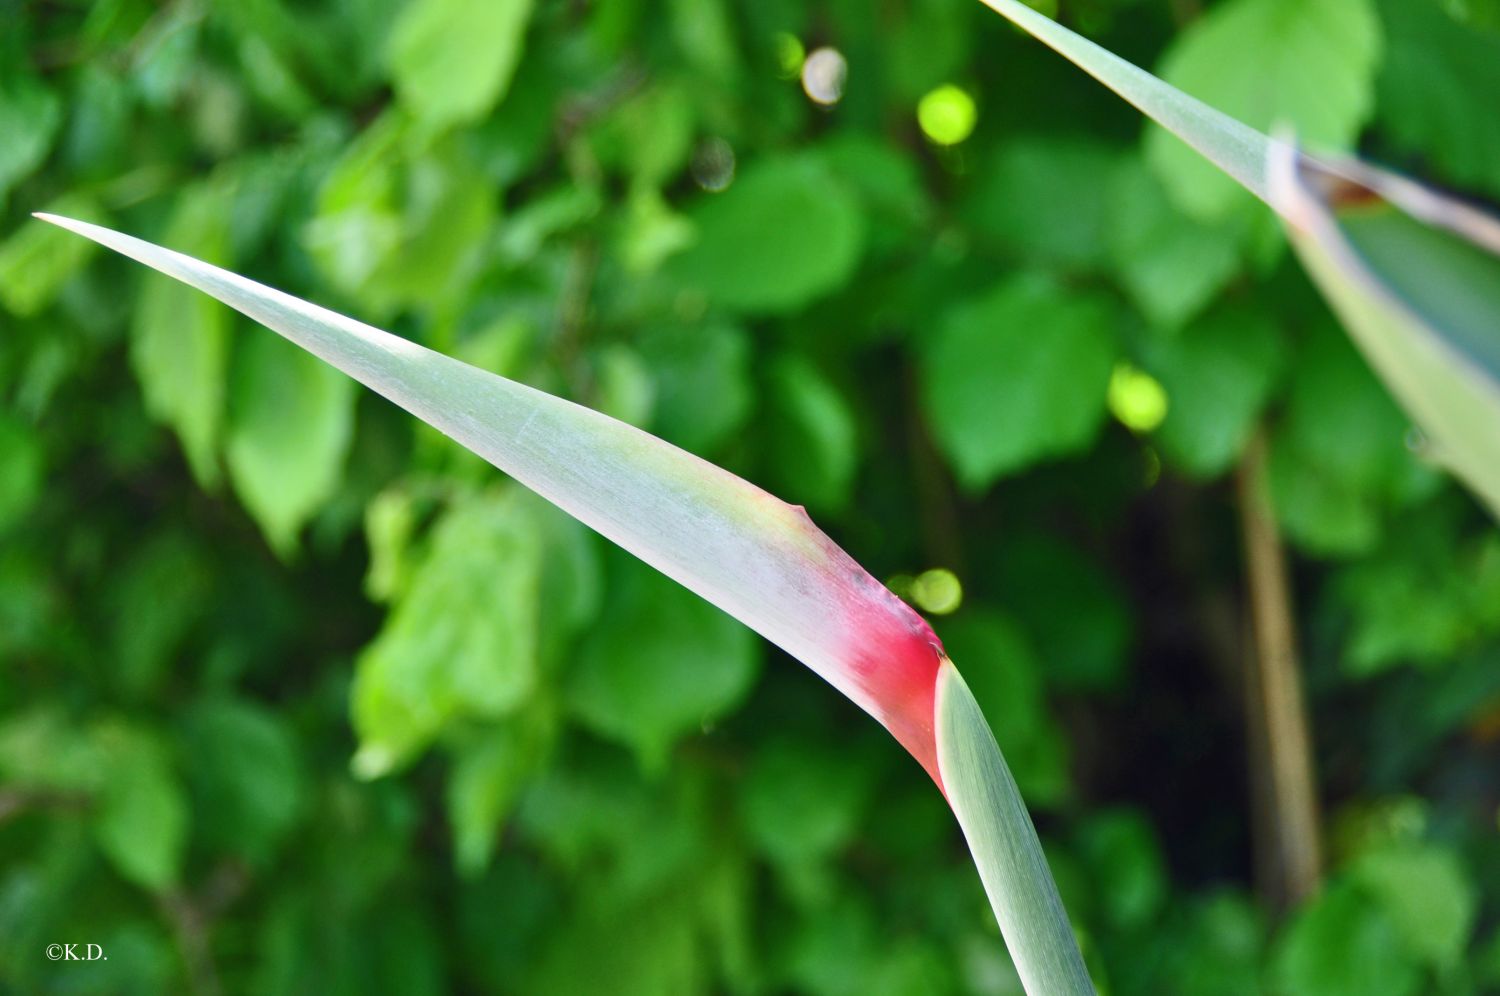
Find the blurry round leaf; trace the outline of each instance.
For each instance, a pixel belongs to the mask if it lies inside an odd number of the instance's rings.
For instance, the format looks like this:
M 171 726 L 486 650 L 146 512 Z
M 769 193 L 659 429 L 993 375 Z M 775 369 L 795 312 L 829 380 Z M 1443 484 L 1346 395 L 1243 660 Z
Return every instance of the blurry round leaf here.
M 1131 158 L 1117 169 L 1107 208 L 1107 241 L 1110 260 L 1123 290 L 1152 323 L 1164 329 L 1175 329 L 1201 311 L 1238 271 L 1242 227 L 1231 223 L 1204 223 L 1188 216 L 1172 204 L 1161 184 L 1139 158 Z
M 227 699 L 202 702 L 189 710 L 183 728 L 184 764 L 199 819 L 195 828 L 209 848 L 229 850 L 259 861 L 269 857 L 301 814 L 305 799 L 305 777 L 296 739 L 276 715 L 248 702 Z
M 702 195 L 690 214 L 697 228 L 696 244 L 668 263 L 667 271 L 684 286 L 704 292 L 714 302 L 735 310 L 766 313 L 788 313 L 843 286 L 853 272 L 863 249 L 864 225 L 861 210 L 853 194 L 812 156 L 763 158 L 742 171 L 724 192 Z
M 130 358 L 151 416 L 171 426 L 179 436 L 195 478 L 206 487 L 218 481 L 217 445 L 225 408 L 227 366 L 231 347 L 232 311 L 206 295 L 162 274 L 147 273 L 133 316 Z M 230 203 L 227 190 L 215 185 L 201 184 L 185 189 L 177 198 L 165 232 L 159 237 L 162 243 L 211 263 L 228 264 Z
M 1094 268 L 1105 261 L 1112 178 L 1121 169 L 1122 156 L 1116 148 L 1098 141 L 1053 135 L 1024 135 L 1006 139 L 981 169 L 966 216 L 981 238 L 992 239 L 1021 262 L 1030 266 L 1043 263 L 1076 268 Z
M 737 327 L 712 324 L 668 327 L 646 333 L 639 347 L 656 382 L 656 402 L 652 430 L 666 439 L 696 453 L 709 454 L 745 423 L 754 402 L 749 372 L 751 345 L 747 335 Z
M 1141 813 L 1131 810 L 1103 811 L 1090 817 L 1078 833 L 1078 847 L 1090 867 L 1092 880 L 1102 912 L 1118 929 L 1144 928 L 1161 910 L 1166 900 L 1169 886 L 1165 864 L 1156 836 L 1150 824 Z
M 1377 542 L 1386 512 L 1431 491 L 1439 480 L 1434 470 L 1419 463 L 1406 446 L 1408 423 L 1349 342 L 1339 331 L 1319 326 L 1304 343 L 1293 366 L 1286 413 L 1272 440 L 1270 486 L 1278 516 L 1292 538 L 1312 553 L 1339 555 L 1368 551 Z
M 15 74 L 8 77 L 0 91 L 0 133 L 7 137 L 0 145 L 0 205 L 4 204 L 6 196 L 13 185 L 31 173 L 46 157 L 62 119 L 62 102 L 58 95 L 30 75 Z
M 1249 899 L 1232 892 L 1225 891 L 1211 896 L 1186 910 L 1185 937 L 1177 940 L 1170 954 L 1167 976 L 1173 982 L 1171 991 L 1181 996 L 1263 996 L 1265 989 L 1260 977 L 1267 932 L 1264 915 Z
M 394 88 L 403 105 L 425 124 L 435 129 L 482 118 L 503 97 L 523 53 L 525 32 L 532 12 L 533 0 L 414 0 L 405 5 L 391 31 L 388 56 Z
M 1386 52 L 1378 82 L 1377 112 L 1382 129 L 1400 146 L 1437 163 L 1451 182 L 1487 188 L 1491 194 L 1500 193 L 1500 118 L 1489 112 L 1484 95 L 1500 91 L 1500 41 L 1493 33 L 1464 28 L 1451 16 L 1454 7 L 1467 10 L 1473 3 L 1411 3 L 1404 0 L 1382 0 L 1376 5 L 1385 24 Z
M 615 344 L 601 350 L 597 358 L 597 371 L 599 395 L 597 408 L 610 416 L 630 424 L 640 426 L 648 424 L 655 402 L 655 384 L 649 370 L 636 352 L 625 346 Z
M 430 547 L 374 642 L 366 648 L 358 662 L 352 695 L 353 718 L 362 743 L 355 767 L 364 775 L 382 775 L 420 750 L 455 716 L 499 716 L 515 711 L 530 695 L 536 684 L 539 598 L 544 548 L 530 505 L 514 490 L 468 498 L 452 508 L 434 528 Z
M 534 729 L 535 724 L 514 721 L 487 727 L 455 746 L 455 758 L 446 786 L 446 807 L 453 834 L 455 863 L 460 873 L 472 877 L 485 869 L 494 853 L 502 823 L 507 818 L 521 788 L 545 757 L 539 729 Z
M 774 490 L 784 499 L 806 505 L 816 511 L 836 511 L 848 503 L 858 460 L 857 429 L 852 412 L 841 392 L 810 362 L 794 354 L 783 354 L 773 361 L 769 375 L 771 418 L 769 423 L 771 468 L 777 482 Z
M 241 341 L 234 367 L 230 417 L 225 450 L 231 480 L 245 504 L 259 524 L 272 548 L 285 559 L 295 551 L 300 528 L 338 489 L 353 430 L 356 382 L 315 356 L 277 336 L 259 329 Z
M 617 552 L 610 558 L 610 601 L 580 651 L 566 682 L 566 703 L 584 724 L 602 735 L 632 746 L 647 766 L 661 766 L 672 743 L 684 734 L 704 728 L 739 704 L 751 687 L 758 669 L 760 649 L 752 633 L 723 612 L 642 563 Z
M 73 237 L 64 230 L 36 219 L 30 219 L 0 245 L 0 302 L 17 317 L 38 314 L 56 298 L 66 281 L 73 276 L 94 253 L 98 245 Z M 47 205 L 45 211 L 85 220 L 99 220 L 102 213 L 88 197 L 74 195 L 61 198 Z
M 1078 691 L 1104 691 L 1119 687 L 1126 677 L 1127 654 L 1132 637 L 1133 620 L 1117 583 L 1096 564 L 1076 549 L 1042 533 L 1018 537 L 1005 545 L 999 565 L 1000 602 L 1011 610 L 1046 661 L 1045 680 L 1060 688 Z
M 178 882 L 186 848 L 190 812 L 183 789 L 164 746 L 150 732 L 116 721 L 106 721 L 92 732 L 105 764 L 101 795 L 94 820 L 94 832 L 102 850 L 125 879 L 156 892 L 164 890 Z
M 1002 476 L 1042 460 L 1079 453 L 1092 444 L 1103 420 L 1106 392 L 1116 350 L 1109 302 L 1091 295 L 1067 290 L 1045 276 L 1030 275 L 1014 278 L 983 297 L 963 303 L 947 314 L 923 349 L 922 378 L 924 406 L 940 445 L 950 458 L 960 482 L 975 492 Z
M 209 608 L 215 592 L 213 566 L 206 558 L 204 548 L 182 531 L 174 529 L 148 536 L 116 573 L 107 597 L 114 654 L 111 678 L 128 698 L 145 698 L 157 691 L 193 626 Z
M 45 456 L 38 429 L 0 411 L 0 534 L 2 534 L 26 513 L 40 494 L 42 488 Z
M 1417 963 L 1406 951 L 1396 928 L 1386 914 L 1347 883 L 1333 883 L 1296 912 L 1276 942 L 1271 962 L 1276 993 L 1288 996 L 1410 996 L 1419 991 L 1421 976 Z
M 1437 968 L 1447 968 L 1457 963 L 1468 944 L 1478 908 L 1478 898 L 1468 872 L 1455 852 L 1439 846 L 1413 843 L 1374 850 L 1360 857 L 1350 870 L 1354 881 L 1381 905 L 1413 957 Z
M 1244 310 L 1215 311 L 1174 336 L 1153 338 L 1146 349 L 1150 368 L 1160 376 L 1172 403 L 1155 438 L 1169 461 L 1196 477 L 1212 477 L 1227 471 L 1239 457 L 1276 382 L 1284 360 L 1284 345 L 1274 323 L 1260 312 Z
M 855 836 L 870 800 L 872 769 L 856 755 L 802 740 L 779 739 L 760 749 L 745 780 L 741 806 L 748 834 L 755 845 L 772 860 L 789 865 L 818 861 L 833 855 Z

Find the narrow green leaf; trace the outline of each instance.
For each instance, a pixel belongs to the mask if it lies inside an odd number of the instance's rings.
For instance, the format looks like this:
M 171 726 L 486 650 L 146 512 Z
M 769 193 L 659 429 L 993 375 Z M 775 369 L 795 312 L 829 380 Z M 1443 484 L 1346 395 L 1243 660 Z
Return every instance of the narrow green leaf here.
M 181 254 L 82 221 L 44 217 L 215 296 L 391 398 L 666 575 L 734 616 L 797 657 L 885 725 L 946 791 L 972 848 L 1020 974 L 1032 995 L 1093 992 L 1029 817 L 982 714 L 928 625 L 815 527 L 806 514 L 727 472 L 624 423 L 458 361 Z M 435 728 L 419 722 L 395 725 L 397 739 L 366 755 L 365 772 L 381 771 Z M 452 674 L 452 681 L 496 713 L 513 707 L 515 686 L 500 682 L 497 700 L 490 675 Z M 387 691 L 383 704 L 399 719 L 400 699 Z M 689 675 L 674 679 L 684 691 L 698 678 Z M 710 621 L 697 620 L 691 631 L 709 632 Z
M 223 300 L 400 404 L 641 559 L 734 616 L 801 660 L 877 719 L 937 778 L 932 707 L 940 644 L 928 625 L 835 545 L 801 510 L 704 461 L 631 426 L 435 352 L 182 254 L 83 221 L 42 216 Z
M 1451 469 L 1500 516 L 1500 291 L 1500 223 L 1464 205 L 1392 175 L 1359 164 L 1341 163 L 1334 170 L 1282 147 L 1273 158 L 1272 202 L 1289 224 L 1294 244 L 1306 267 L 1335 308 L 1362 353 L 1430 439 L 1427 450 L 1435 460 Z
M 1267 150 L 1272 140 L 1262 133 L 1213 108 L 1064 27 L 1017 0 L 982 0 L 985 4 L 1061 54 L 1192 147 L 1261 199 L 1268 200 L 1266 177 Z
M 1162 80 L 1258 130 L 1284 126 L 1295 128 L 1299 138 L 1325 149 L 1348 150 L 1374 107 L 1374 78 L 1381 50 L 1381 27 L 1369 0 L 1230 0 L 1213 6 L 1176 37 L 1159 66 Z M 1210 220 L 1224 217 L 1245 198 L 1232 181 L 1166 131 L 1151 127 L 1146 137 L 1146 155 L 1176 203 L 1195 216 Z
M 1064 996 L 1095 993 L 1032 823 L 1001 752 L 979 706 L 956 669 L 946 659 L 938 675 L 937 736 L 939 766 L 950 802 L 967 840 L 1007 944 L 1027 992 L 1033 996 Z
M 1189 96 L 1013 0 L 983 0 L 987 4 L 1103 82 L 1274 208 L 1287 224 L 1302 259 L 1375 370 L 1431 440 L 1431 457 L 1450 468 L 1500 516 L 1500 364 L 1500 223 L 1421 186 L 1354 162 L 1322 164 Z M 1239 5 L 1283 0 L 1234 0 Z

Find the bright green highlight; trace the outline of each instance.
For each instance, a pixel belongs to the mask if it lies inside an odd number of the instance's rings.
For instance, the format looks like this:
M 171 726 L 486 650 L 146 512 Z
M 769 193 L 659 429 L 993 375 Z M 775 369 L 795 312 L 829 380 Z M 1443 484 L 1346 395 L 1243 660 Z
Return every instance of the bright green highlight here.
M 774 43 L 775 53 L 779 76 L 786 79 L 795 79 L 800 77 L 806 54 L 805 47 L 797 37 L 787 32 L 780 32 L 775 36 Z
M 1151 432 L 1160 426 L 1166 417 L 1169 405 L 1168 397 L 1160 382 L 1150 375 L 1124 362 L 1116 364 L 1110 380 L 1107 398 L 1110 411 L 1122 424 L 1136 432 Z
M 945 84 L 931 91 L 920 99 L 917 110 L 918 122 L 923 132 L 931 141 L 943 145 L 956 145 L 967 139 L 972 133 L 977 122 L 977 108 L 973 99 L 966 91 L 953 84 Z
M 958 577 L 950 570 L 943 568 L 935 568 L 924 572 L 915 578 L 910 587 L 911 598 L 923 611 L 938 615 L 950 614 L 959 608 L 963 599 L 963 589 Z

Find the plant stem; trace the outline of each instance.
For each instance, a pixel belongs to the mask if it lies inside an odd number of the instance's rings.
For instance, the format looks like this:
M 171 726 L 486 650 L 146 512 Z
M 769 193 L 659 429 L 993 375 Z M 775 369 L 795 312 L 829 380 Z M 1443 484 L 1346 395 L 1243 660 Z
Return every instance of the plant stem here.
M 1236 481 L 1243 539 L 1253 650 L 1247 665 L 1247 721 L 1250 731 L 1250 751 L 1258 790 L 1253 793 L 1257 829 L 1270 837 L 1257 854 L 1262 890 L 1274 906 L 1289 906 L 1316 891 L 1321 877 L 1320 824 L 1285 551 L 1269 498 L 1267 478 L 1267 447 L 1262 433 L 1251 439 L 1239 467 Z

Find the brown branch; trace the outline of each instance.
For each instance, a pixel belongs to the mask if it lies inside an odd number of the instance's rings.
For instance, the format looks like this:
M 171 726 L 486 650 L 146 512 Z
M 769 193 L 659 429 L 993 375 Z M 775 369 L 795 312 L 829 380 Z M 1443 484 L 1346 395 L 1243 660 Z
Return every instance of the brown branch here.
M 1253 786 L 1252 799 L 1258 839 L 1257 861 L 1261 892 L 1273 906 L 1284 908 L 1315 892 L 1321 877 L 1320 823 L 1285 551 L 1269 499 L 1267 479 L 1267 446 L 1259 432 L 1248 445 L 1237 472 L 1237 491 L 1244 547 L 1253 653 L 1247 663 L 1247 706 Z
M 196 996 L 219 996 L 223 989 L 212 950 L 211 935 L 214 921 L 243 894 L 249 883 L 247 870 L 237 862 L 226 862 L 217 868 L 196 894 L 184 888 L 174 889 L 157 897 L 161 912 L 170 925 L 186 970 L 190 991 Z
M 87 793 L 13 786 L 0 786 L 0 824 L 31 811 L 40 810 L 65 811 L 85 811 L 93 805 L 93 798 Z

